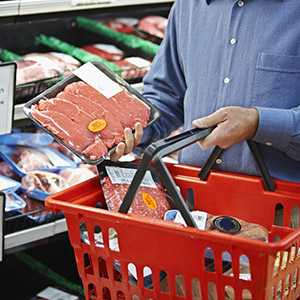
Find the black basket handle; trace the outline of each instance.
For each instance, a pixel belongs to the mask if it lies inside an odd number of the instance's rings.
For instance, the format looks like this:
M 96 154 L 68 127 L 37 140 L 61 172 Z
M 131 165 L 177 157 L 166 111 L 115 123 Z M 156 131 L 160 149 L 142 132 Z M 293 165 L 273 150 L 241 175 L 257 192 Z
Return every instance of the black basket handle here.
M 127 213 L 131 206 L 140 185 L 151 162 L 154 164 L 159 172 L 161 179 L 169 194 L 170 195 L 173 206 L 180 211 L 187 225 L 193 227 L 197 227 L 196 223 L 191 215 L 186 203 L 176 188 L 174 180 L 162 160 L 163 157 L 190 145 L 208 136 L 212 132 L 213 128 L 202 129 L 196 128 L 184 132 L 179 135 L 157 141 L 146 148 L 141 164 L 136 173 L 120 207 L 119 212 L 123 213 Z M 248 140 L 248 144 L 261 172 L 266 189 L 273 191 L 275 190 L 275 185 L 264 163 L 261 155 L 256 143 Z M 219 156 L 225 151 L 219 147 L 215 147 L 211 155 L 201 170 L 199 175 L 200 179 L 205 180 L 207 179 L 211 170 Z
M 268 191 L 275 191 L 276 187 L 274 180 L 272 178 L 264 161 L 262 155 L 260 151 L 257 143 L 251 140 L 248 140 L 247 143 L 253 156 L 261 175 L 263 182 L 264 188 Z M 200 173 L 199 174 L 200 179 L 206 181 L 212 169 L 215 164 L 217 159 L 221 156 L 224 151 L 225 150 L 221 148 L 217 146 L 216 146 L 208 159 L 201 169 Z
M 193 129 L 172 137 L 163 139 L 156 142 L 147 147 L 144 153 L 141 164 L 136 173 L 120 207 L 119 212 L 123 213 L 127 213 L 131 206 L 137 191 L 142 181 L 150 163 L 153 162 L 156 167 L 159 171 L 160 176 L 163 183 L 171 197 L 171 200 L 174 207 L 179 210 L 188 226 L 197 227 L 195 222 L 189 211 L 187 205 L 181 195 L 176 188 L 175 182 L 166 167 L 161 158 L 169 154 L 179 150 L 200 140 L 203 139 L 211 133 L 212 129 Z

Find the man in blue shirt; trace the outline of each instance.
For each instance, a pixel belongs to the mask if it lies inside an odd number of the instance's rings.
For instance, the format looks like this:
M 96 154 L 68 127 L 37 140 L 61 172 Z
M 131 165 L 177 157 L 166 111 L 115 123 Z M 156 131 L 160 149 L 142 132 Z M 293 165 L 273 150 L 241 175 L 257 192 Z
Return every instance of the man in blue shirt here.
M 211 135 L 201 142 L 202 150 L 196 144 L 184 149 L 180 155 L 180 163 L 202 166 L 209 155 L 213 146 L 218 145 L 227 149 L 219 162 L 219 169 L 258 175 L 257 168 L 244 140 L 251 138 L 259 143 L 271 175 L 277 178 L 300 182 L 300 0 L 177 0 L 171 11 L 166 36 L 154 61 L 150 72 L 144 81 L 144 96 L 160 109 L 162 115 L 159 121 L 145 130 L 144 134 L 138 123 L 134 137 L 129 129 L 125 130 L 126 143 L 118 146 L 113 158 L 117 160 L 122 154 L 130 152 L 143 136 L 141 147 L 145 146 L 154 140 L 167 136 L 171 131 L 181 126 L 184 130 L 194 127 L 207 127 L 218 125 Z

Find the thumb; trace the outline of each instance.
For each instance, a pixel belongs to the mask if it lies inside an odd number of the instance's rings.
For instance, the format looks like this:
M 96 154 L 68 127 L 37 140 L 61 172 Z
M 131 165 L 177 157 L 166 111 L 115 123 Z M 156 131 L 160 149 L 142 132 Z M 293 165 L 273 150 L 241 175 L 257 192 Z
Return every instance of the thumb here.
M 224 112 L 223 114 L 221 110 L 219 110 L 210 115 L 193 121 L 193 125 L 198 128 L 205 128 L 212 127 L 224 121 L 225 119 Z

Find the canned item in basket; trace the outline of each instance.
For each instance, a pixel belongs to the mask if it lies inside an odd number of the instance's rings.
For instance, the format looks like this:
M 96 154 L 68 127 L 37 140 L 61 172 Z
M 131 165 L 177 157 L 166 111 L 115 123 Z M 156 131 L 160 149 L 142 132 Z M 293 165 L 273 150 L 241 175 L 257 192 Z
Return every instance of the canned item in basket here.
M 218 231 L 229 234 L 236 234 L 240 232 L 241 230 L 241 224 L 235 219 L 231 217 L 225 216 L 220 216 L 222 217 L 218 217 L 213 220 L 213 225 Z

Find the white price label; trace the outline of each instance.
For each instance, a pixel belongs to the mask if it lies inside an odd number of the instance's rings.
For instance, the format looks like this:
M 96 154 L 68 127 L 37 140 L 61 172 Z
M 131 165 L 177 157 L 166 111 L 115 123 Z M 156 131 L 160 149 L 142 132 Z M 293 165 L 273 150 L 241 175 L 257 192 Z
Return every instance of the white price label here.
M 10 133 L 12 128 L 13 114 L 14 101 L 15 81 L 16 67 L 15 63 L 9 63 L 1 64 L 0 62 L 0 117 L 1 115 L 0 122 L 0 134 L 6 134 Z
M 73 72 L 73 74 L 95 89 L 107 98 L 109 99 L 110 98 L 121 92 L 122 92 L 123 88 L 117 83 L 112 80 L 94 65 L 90 62 L 85 64 Z
M 3 261 L 4 251 L 4 225 L 3 227 L 4 222 L 4 218 L 5 200 L 5 194 L 1 192 L 0 193 L 0 262 Z
M 113 185 L 114 184 L 131 184 L 132 181 L 135 174 L 137 170 L 136 169 L 126 168 L 114 167 L 110 166 L 106 166 L 106 171 Z M 153 178 L 150 171 L 147 171 L 141 184 L 141 186 L 153 188 L 157 187 Z
M 65 292 L 52 287 L 48 287 L 37 295 L 38 297 L 49 300 L 78 300 L 78 297 Z

